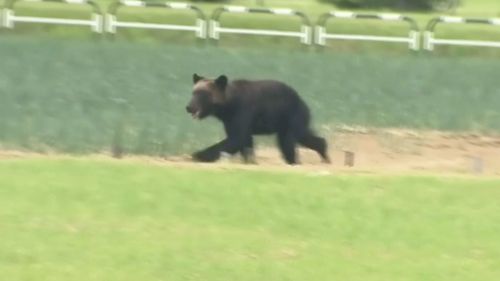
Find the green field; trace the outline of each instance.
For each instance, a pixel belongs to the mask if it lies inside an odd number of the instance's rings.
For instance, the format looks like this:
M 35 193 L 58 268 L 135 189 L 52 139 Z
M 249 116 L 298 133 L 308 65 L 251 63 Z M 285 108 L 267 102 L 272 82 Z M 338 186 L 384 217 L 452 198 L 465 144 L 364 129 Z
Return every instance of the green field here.
M 2 148 L 68 152 L 99 152 L 109 150 L 114 142 L 130 153 L 162 155 L 188 152 L 217 140 L 223 134 L 220 124 L 212 119 L 200 122 L 191 119 L 184 109 L 191 96 L 191 77 L 194 71 L 211 77 L 225 72 L 230 78 L 268 78 L 282 80 L 296 88 L 313 110 L 316 128 L 326 135 L 334 134 L 337 125 L 357 125 L 369 127 L 395 127 L 460 131 L 496 132 L 500 131 L 500 90 L 498 86 L 499 59 L 473 58 L 445 58 L 411 55 L 400 56 L 392 55 L 326 54 L 271 50 L 183 47 L 173 45 L 45 40 L 20 37 L 0 37 L 0 140 Z
M 500 279 L 500 244 L 498 240 L 500 213 L 498 179 L 446 178 L 407 176 L 393 177 L 356 175 L 316 176 L 298 173 L 194 169 L 143 164 L 136 162 L 83 159 L 29 159 L 0 161 L 0 271 L 2 280 L 45 281 L 53 280 L 82 281 L 105 280 L 109 281 L 164 280 L 243 280 L 360 280 L 415 280 L 494 281 Z

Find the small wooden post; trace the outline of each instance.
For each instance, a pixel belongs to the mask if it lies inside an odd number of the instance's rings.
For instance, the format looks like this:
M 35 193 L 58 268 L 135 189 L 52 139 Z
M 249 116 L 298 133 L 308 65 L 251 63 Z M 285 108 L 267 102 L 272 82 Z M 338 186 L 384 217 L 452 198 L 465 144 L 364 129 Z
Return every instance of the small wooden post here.
M 484 162 L 482 158 L 480 157 L 476 156 L 472 158 L 472 169 L 473 173 L 478 174 L 482 174 L 484 171 Z
M 355 156 L 354 152 L 348 151 L 344 151 L 344 165 L 349 167 L 353 167 L 355 162 Z

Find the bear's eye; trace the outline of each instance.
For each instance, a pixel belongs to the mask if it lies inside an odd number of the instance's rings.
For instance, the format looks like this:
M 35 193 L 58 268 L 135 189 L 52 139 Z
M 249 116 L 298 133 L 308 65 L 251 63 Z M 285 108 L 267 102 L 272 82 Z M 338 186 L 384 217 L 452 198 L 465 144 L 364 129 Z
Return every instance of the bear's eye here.
M 197 90 L 195 91 L 194 91 L 193 95 L 198 96 L 210 96 L 210 92 L 206 90 Z

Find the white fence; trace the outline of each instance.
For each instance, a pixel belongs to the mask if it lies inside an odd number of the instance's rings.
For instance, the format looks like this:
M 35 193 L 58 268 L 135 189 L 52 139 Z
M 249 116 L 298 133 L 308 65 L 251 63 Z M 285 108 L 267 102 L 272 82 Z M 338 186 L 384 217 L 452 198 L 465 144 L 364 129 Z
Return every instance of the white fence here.
M 116 33 L 117 28 L 129 28 L 152 29 L 170 30 L 195 32 L 196 36 L 200 38 L 206 38 L 206 19 L 204 13 L 197 7 L 188 3 L 170 2 L 166 2 L 162 3 L 131 0 L 121 0 L 123 1 L 114 2 L 109 8 L 106 17 L 106 26 L 105 30 L 110 33 Z M 196 14 L 196 21 L 194 25 L 186 25 L 168 24 L 122 21 L 117 20 L 117 12 L 120 6 L 135 7 L 145 7 L 164 8 L 180 10 L 193 10 Z
M 290 9 L 277 9 L 255 8 L 249 8 L 241 6 L 225 6 L 215 10 L 210 20 L 210 38 L 218 41 L 221 33 L 228 33 L 248 35 L 278 36 L 285 37 L 294 37 L 299 38 L 302 43 L 309 45 L 312 43 L 312 28 L 309 19 L 304 13 Z M 265 29 L 254 29 L 234 28 L 220 27 L 220 17 L 223 12 L 230 13 L 254 13 L 278 15 L 297 16 L 302 20 L 301 30 L 296 32 L 290 31 L 273 30 Z
M 315 40 L 316 44 L 323 46 L 326 45 L 326 39 L 340 40 L 373 41 L 393 43 L 403 43 L 408 44 L 410 49 L 415 50 L 420 50 L 419 37 L 420 33 L 416 21 L 409 17 L 398 14 L 360 14 L 351 12 L 331 11 L 331 12 L 321 15 L 316 26 L 316 35 Z M 342 19 L 363 20 L 394 21 L 408 22 L 410 29 L 408 37 L 385 36 L 378 36 L 363 34 L 364 35 L 356 34 L 350 34 L 328 33 L 327 34 L 326 27 L 328 20 L 333 18 Z
M 434 50 L 435 45 L 445 45 L 464 46 L 487 47 L 493 47 L 500 48 L 500 41 L 487 41 L 475 40 L 453 39 L 439 39 L 435 38 L 435 30 L 437 25 L 441 23 L 450 24 L 477 24 L 499 26 L 500 28 L 500 18 L 480 19 L 482 18 L 470 18 L 454 17 L 443 16 L 436 18 L 432 19 L 428 24 L 425 32 L 424 33 L 424 48 L 430 51 Z
M 438 24 L 473 24 L 490 25 L 500 27 L 500 18 L 468 18 L 443 16 L 432 19 L 427 25 L 426 29 L 422 34 L 415 20 L 407 16 L 396 14 L 368 14 L 343 11 L 331 11 L 320 16 L 315 26 L 312 25 L 307 15 L 299 11 L 285 8 L 251 8 L 240 6 L 226 6 L 215 9 L 210 18 L 207 18 L 201 9 L 188 3 L 174 2 L 150 2 L 139 0 L 121 0 L 110 4 L 105 17 L 97 4 L 92 0 L 8 0 L 0 15 L 0 27 L 11 29 L 15 27 L 16 23 L 49 24 L 79 26 L 87 26 L 95 33 L 116 33 L 118 28 L 156 29 L 194 32 L 197 38 L 219 40 L 221 34 L 258 35 L 298 38 L 304 45 L 312 45 L 325 46 L 327 40 L 341 40 L 370 41 L 407 44 L 411 50 L 420 50 L 420 39 L 423 35 L 424 41 L 423 48 L 430 51 L 434 50 L 436 45 L 472 46 L 481 47 L 495 47 L 500 48 L 500 41 L 453 39 L 435 38 L 435 30 Z M 408 36 L 383 36 L 364 34 L 351 34 L 331 33 L 327 32 L 327 23 L 333 19 L 393 21 L 406 22 L 409 27 Z M 220 18 L 223 13 L 251 13 L 298 17 L 301 22 L 300 30 L 294 31 L 227 27 L 221 26 Z M 185 25 L 161 23 L 126 21 L 118 19 L 117 12 L 121 6 L 129 7 L 158 8 L 193 11 L 196 18 L 193 25 Z M 31 2 L 51 2 L 75 5 L 88 5 L 91 9 L 90 19 L 60 18 L 16 15 L 15 4 L 22 1 Z M 334 24 L 329 26 L 334 28 Z
M 3 27 L 10 28 L 14 28 L 15 23 L 34 23 L 49 24 L 62 25 L 85 26 L 89 26 L 93 32 L 101 33 L 103 25 L 102 14 L 98 5 L 91 0 L 52 0 L 48 1 L 40 0 L 25 0 L 31 2 L 51 2 L 67 4 L 87 5 L 91 7 L 93 11 L 90 20 L 80 19 L 58 18 L 27 16 L 20 16 L 16 15 L 14 9 L 17 2 L 24 1 L 22 0 L 12 0 L 7 2 L 5 7 L 2 12 L 2 18 L 1 20 Z

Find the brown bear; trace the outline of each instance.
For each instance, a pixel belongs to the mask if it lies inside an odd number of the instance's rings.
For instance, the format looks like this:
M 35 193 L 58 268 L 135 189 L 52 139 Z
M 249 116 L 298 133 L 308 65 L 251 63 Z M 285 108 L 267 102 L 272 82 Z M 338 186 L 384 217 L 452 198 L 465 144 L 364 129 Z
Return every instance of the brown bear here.
M 234 80 L 230 82 L 226 76 L 222 75 L 215 79 L 209 79 L 193 74 L 193 80 L 194 86 L 191 100 L 185 109 L 196 119 L 202 119 L 208 116 L 215 116 L 223 123 L 226 135 L 225 139 L 207 148 L 192 154 L 194 160 L 204 162 L 213 162 L 219 159 L 222 153 L 234 154 L 240 152 L 245 162 L 253 161 L 253 135 L 260 135 L 277 134 L 278 145 L 284 158 L 288 164 L 297 164 L 296 147 L 297 143 L 317 152 L 325 163 L 330 163 L 325 139 L 315 135 L 310 128 L 310 112 L 307 106 L 294 89 L 282 82 L 271 80 Z

